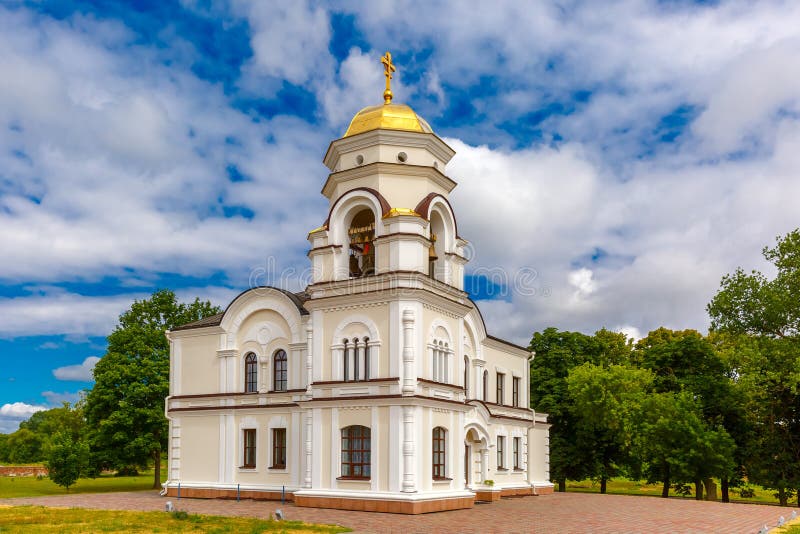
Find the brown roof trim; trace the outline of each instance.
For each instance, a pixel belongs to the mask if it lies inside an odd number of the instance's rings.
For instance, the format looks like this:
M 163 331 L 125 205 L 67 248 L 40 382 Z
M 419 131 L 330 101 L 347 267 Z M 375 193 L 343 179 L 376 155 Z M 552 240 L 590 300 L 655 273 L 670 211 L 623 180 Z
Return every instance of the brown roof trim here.
M 331 385 L 335 385 L 339 384 L 344 385 L 385 382 L 395 382 L 399 381 L 399 377 L 390 377 L 386 378 L 374 378 L 366 380 L 356 381 L 344 381 L 340 380 L 330 381 L 318 381 L 312 382 L 312 386 L 324 385 L 326 386 Z
M 168 410 L 170 413 L 175 412 L 200 411 L 242 409 L 259 409 L 280 408 L 297 407 L 300 405 L 296 403 L 279 403 L 274 404 L 252 404 L 228 406 L 204 406 L 192 407 L 172 408 Z
M 364 191 L 374 196 L 380 203 L 382 212 L 381 217 L 388 214 L 391 208 L 387 200 L 375 189 L 366 187 L 357 187 L 349 190 L 343 194 L 334 202 L 329 211 L 328 216 L 322 226 L 329 227 L 330 219 L 332 212 L 345 195 L 354 191 Z
M 439 193 L 434 192 L 427 195 L 418 203 L 414 210 L 426 220 L 430 220 L 430 205 L 436 197 L 442 198 L 449 208 L 453 216 L 454 228 L 457 239 L 459 235 L 457 221 L 455 212 L 452 207 L 448 199 Z
M 530 348 L 521 346 L 503 339 L 487 334 L 487 338 L 501 343 L 509 346 L 526 352 L 530 352 Z
M 464 390 L 464 387 L 454 384 L 445 383 L 431 380 L 419 377 L 418 376 L 417 381 L 420 382 L 433 385 L 442 386 L 455 389 L 462 391 Z
M 182 325 L 173 327 L 170 331 L 178 331 L 199 328 L 215 326 L 219 326 L 224 315 L 225 312 L 209 316 L 199 320 Z

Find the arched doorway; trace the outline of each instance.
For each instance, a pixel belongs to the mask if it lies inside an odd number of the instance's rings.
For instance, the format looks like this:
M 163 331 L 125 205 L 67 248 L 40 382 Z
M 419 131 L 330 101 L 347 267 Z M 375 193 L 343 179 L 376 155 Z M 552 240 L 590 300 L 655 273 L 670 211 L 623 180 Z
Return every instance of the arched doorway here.
M 476 427 L 468 427 L 465 438 L 464 468 L 465 476 L 465 487 L 475 484 L 481 484 L 486 478 L 488 467 L 488 440 Z

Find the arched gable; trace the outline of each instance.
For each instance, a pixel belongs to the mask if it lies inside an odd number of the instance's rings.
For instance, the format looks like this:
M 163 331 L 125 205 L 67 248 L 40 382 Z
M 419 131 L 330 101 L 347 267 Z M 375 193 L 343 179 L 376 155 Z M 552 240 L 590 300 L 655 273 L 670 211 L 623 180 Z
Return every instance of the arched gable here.
M 288 295 L 292 294 L 279 289 L 270 287 L 256 287 L 243 292 L 232 301 L 225 311 L 220 326 L 228 333 L 229 345 L 238 333 L 239 329 L 247 318 L 258 311 L 269 310 L 276 312 L 285 320 L 289 327 L 289 334 L 293 343 L 301 342 L 304 338 L 302 330 L 302 315 L 307 314 L 300 303 Z M 272 335 L 270 331 L 266 336 Z
M 448 345 L 455 348 L 455 347 L 452 341 L 454 338 L 450 329 L 446 322 L 441 319 L 442 318 L 436 317 L 432 322 L 429 331 L 427 340 L 432 341 L 433 339 L 441 337 L 437 335 L 437 330 L 441 328 L 446 332 L 447 338 L 445 341 L 449 344 Z

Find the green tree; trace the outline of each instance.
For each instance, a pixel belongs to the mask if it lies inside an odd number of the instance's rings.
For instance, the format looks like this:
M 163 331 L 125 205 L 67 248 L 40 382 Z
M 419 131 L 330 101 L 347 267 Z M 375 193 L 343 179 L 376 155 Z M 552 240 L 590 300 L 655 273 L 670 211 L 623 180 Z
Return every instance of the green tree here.
M 703 419 L 701 407 L 688 392 L 651 394 L 645 397 L 638 414 L 634 442 L 635 453 L 643 462 L 648 482 L 663 482 L 662 497 L 669 497 L 670 484 L 690 482 L 713 476 L 727 476 L 733 468 L 732 458 L 734 442 L 723 428 L 710 428 Z
M 80 440 L 83 434 L 85 425 L 82 400 L 74 405 L 63 401 L 62 406 L 37 412 L 31 415 L 29 419 L 20 423 L 19 428 L 29 430 L 40 436 L 45 448 L 52 436 L 59 432 L 67 432 L 73 440 Z
M 631 454 L 634 432 L 635 417 L 653 382 L 653 374 L 646 370 L 635 369 L 619 365 L 611 365 L 607 367 L 585 363 L 570 370 L 567 380 L 568 388 L 578 425 L 587 433 L 593 435 L 595 464 L 593 474 L 600 479 L 600 492 L 605 493 L 608 479 L 626 470 L 639 471 L 636 460 Z
M 741 268 L 722 278 L 720 289 L 708 306 L 712 330 L 726 333 L 736 336 L 742 349 L 741 382 L 748 392 L 756 438 L 750 449 L 747 464 L 749 477 L 760 484 L 777 490 L 779 500 L 784 506 L 792 489 L 800 488 L 800 411 L 800 229 L 796 229 L 782 237 L 778 237 L 775 247 L 765 247 L 762 252 L 765 259 L 774 265 L 776 273 L 772 279 L 755 270 L 747 273 Z
M 87 467 L 89 456 L 89 447 L 84 441 L 74 441 L 69 432 L 58 432 L 52 436 L 50 444 L 47 449 L 45 464 L 48 470 L 48 476 L 53 482 L 67 490 L 83 475 Z
M 9 462 L 9 455 L 8 442 L 9 434 L 0 434 L 0 462 Z
M 548 413 L 548 421 L 553 425 L 550 430 L 550 467 L 551 477 L 558 482 L 558 491 L 566 491 L 566 479 L 580 479 L 596 475 L 595 438 L 593 432 L 580 424 L 568 391 L 567 378 L 570 370 L 586 362 L 608 365 L 628 361 L 630 348 L 624 335 L 603 330 L 592 336 L 576 332 L 561 332 L 553 327 L 534 334 L 530 346 L 535 355 L 531 368 L 531 408 Z
M 168 424 L 164 414 L 164 402 L 169 390 L 169 346 L 164 331 L 217 313 L 221 310 L 209 302 L 196 299 L 190 303 L 179 303 L 174 293 L 168 290 L 160 290 L 147 299 L 134 302 L 129 310 L 120 316 L 118 325 L 108 338 L 108 350 L 94 368 L 95 386 L 88 392 L 85 409 L 87 424 L 92 429 L 90 440 L 94 461 L 106 467 L 125 468 L 132 466 L 146 467 L 151 460 L 154 466 L 154 489 L 160 486 L 161 455 L 166 446 Z
M 672 393 L 689 392 L 700 407 L 704 421 L 711 428 L 724 427 L 726 422 L 730 423 L 735 420 L 740 407 L 734 406 L 731 380 L 724 362 L 710 341 L 695 330 L 674 331 L 662 327 L 650 333 L 636 344 L 636 359 L 643 368 L 651 370 L 655 375 L 654 390 L 658 393 Z M 696 489 L 696 498 L 702 499 L 702 480 L 709 486 L 712 482 L 709 477 L 703 476 L 700 469 L 693 479 Z
M 42 460 L 43 456 L 43 437 L 25 428 L 21 428 L 8 436 L 6 443 L 8 451 L 8 462 L 15 464 L 24 464 L 38 462 Z

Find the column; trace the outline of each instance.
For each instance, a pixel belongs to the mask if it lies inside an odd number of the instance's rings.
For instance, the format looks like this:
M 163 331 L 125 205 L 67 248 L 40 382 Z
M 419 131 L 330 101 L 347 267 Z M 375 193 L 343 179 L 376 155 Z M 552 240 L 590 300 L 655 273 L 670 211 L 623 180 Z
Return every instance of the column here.
M 403 369 L 404 373 L 402 391 L 402 395 L 414 395 L 416 388 L 416 378 L 414 375 L 414 323 L 415 319 L 413 310 L 409 309 L 405 309 L 402 314 L 403 336 Z
M 312 396 L 312 385 L 313 379 L 312 375 L 313 359 L 313 328 L 310 322 L 306 325 L 307 341 L 306 375 L 307 385 L 306 391 L 308 396 Z
M 312 424 L 313 420 L 311 409 L 305 411 L 305 475 L 303 485 L 306 488 L 312 488 L 312 438 L 313 428 Z
M 488 447 L 481 450 L 481 483 L 488 479 L 489 459 L 489 451 Z
M 404 432 L 403 455 L 403 476 L 402 491 L 410 493 L 416 492 L 415 483 L 415 473 L 414 469 L 415 461 L 414 422 L 414 406 L 403 406 L 403 424 Z

